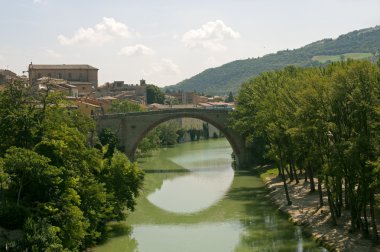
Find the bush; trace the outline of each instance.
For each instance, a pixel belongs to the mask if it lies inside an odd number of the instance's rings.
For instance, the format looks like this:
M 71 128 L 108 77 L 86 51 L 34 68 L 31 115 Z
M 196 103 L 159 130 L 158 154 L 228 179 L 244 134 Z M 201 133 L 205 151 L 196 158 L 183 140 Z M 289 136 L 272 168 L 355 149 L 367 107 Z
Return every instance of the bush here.
M 12 205 L 7 206 L 0 211 L 0 222 L 2 227 L 9 229 L 21 229 L 23 226 L 24 222 L 26 218 L 29 214 L 28 210 L 25 207 L 12 204 Z

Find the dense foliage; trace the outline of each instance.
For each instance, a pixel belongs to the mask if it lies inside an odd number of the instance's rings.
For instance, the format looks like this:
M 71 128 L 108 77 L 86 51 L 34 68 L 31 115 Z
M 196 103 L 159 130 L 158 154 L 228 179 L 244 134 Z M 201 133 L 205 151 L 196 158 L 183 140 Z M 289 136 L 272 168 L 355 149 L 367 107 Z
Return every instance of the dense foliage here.
M 151 104 L 155 103 L 164 104 L 165 98 L 165 93 L 158 87 L 154 85 L 150 84 L 148 85 L 147 86 L 147 104 Z
M 113 156 L 103 157 L 108 145 L 98 149 L 88 146 L 88 138 L 93 137 L 94 125 L 93 120 L 83 117 L 78 111 L 68 110 L 61 96 L 48 92 L 40 93 L 27 88 L 21 83 L 16 83 L 9 86 L 4 92 L 0 93 L 0 226 L 10 229 L 23 229 L 23 237 L 15 242 L 0 240 L 1 251 L 7 246 L 8 250 L 23 251 L 80 251 L 104 238 L 106 233 L 106 222 L 113 220 L 120 220 L 124 218 L 126 209 L 133 210 L 136 198 L 142 185 L 143 173 L 120 152 L 114 151 Z
M 258 75 L 263 72 L 272 70 L 281 69 L 288 65 L 305 66 L 316 66 L 321 64 L 317 61 L 313 61 L 313 56 L 326 55 L 337 55 L 338 61 L 341 55 L 349 53 L 369 53 L 378 57 L 380 53 L 379 43 L 380 39 L 380 26 L 375 27 L 352 32 L 341 36 L 336 39 L 326 39 L 312 43 L 301 48 L 293 50 L 285 50 L 263 56 L 263 57 L 238 60 L 225 64 L 219 67 L 207 69 L 203 72 L 172 86 L 166 88 L 174 91 L 178 90 L 189 91 L 195 90 L 212 95 L 226 95 L 231 91 L 236 94 L 242 83 L 253 77 Z M 365 54 L 362 55 L 367 57 Z
M 123 101 L 116 100 L 118 101 L 113 101 L 109 110 L 110 113 L 120 113 L 137 112 L 141 112 L 147 110 L 140 105 L 140 104 L 127 100 L 121 100 Z
M 162 146 L 170 146 L 174 145 L 179 142 L 185 131 L 179 127 L 178 123 L 172 120 L 163 123 L 159 125 L 148 133 L 145 137 L 139 144 L 138 149 L 138 155 L 143 154 L 151 150 L 158 148 Z
M 375 195 L 379 193 L 380 183 L 380 66 L 366 61 L 354 61 L 350 60 L 318 68 L 306 68 L 288 67 L 280 71 L 264 73 L 244 84 L 237 98 L 238 104 L 234 113 L 234 127 L 246 136 L 250 143 L 256 143 L 253 147 L 263 151 L 266 158 L 276 162 L 284 184 L 288 204 L 291 204 L 291 195 L 288 194 L 286 176 L 291 180 L 299 181 L 299 175 L 305 172 L 305 181 L 309 180 L 312 193 L 317 183 L 321 206 L 326 203 L 323 199 L 323 193 L 327 193 L 327 202 L 329 206 L 332 222 L 336 224 L 344 209 L 349 209 L 351 218 L 351 232 L 360 230 L 367 236 L 371 234 L 373 239 L 378 240 L 378 235 L 375 216 Z

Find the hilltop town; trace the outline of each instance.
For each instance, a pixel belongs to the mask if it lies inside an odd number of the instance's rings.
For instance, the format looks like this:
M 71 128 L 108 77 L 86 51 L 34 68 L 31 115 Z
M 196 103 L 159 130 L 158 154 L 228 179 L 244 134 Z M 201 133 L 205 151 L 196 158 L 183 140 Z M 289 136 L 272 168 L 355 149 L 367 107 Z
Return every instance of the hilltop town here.
M 64 95 L 65 99 L 71 101 L 71 109 L 77 109 L 87 116 L 97 116 L 110 113 L 111 106 L 117 102 L 128 101 L 137 105 L 145 110 L 159 110 L 189 108 L 199 108 L 206 109 L 223 108 L 231 110 L 234 106 L 232 93 L 229 97 L 217 96 L 209 96 L 197 94 L 195 91 L 191 92 L 175 91 L 171 92 L 167 90 L 165 93 L 153 84 L 149 84 L 142 78 L 138 84 L 128 84 L 123 81 L 117 81 L 109 82 L 99 85 L 98 80 L 98 75 L 99 69 L 87 64 L 61 64 L 57 65 L 45 64 L 36 64 L 30 63 L 28 67 L 28 76 L 24 75 L 20 76 L 10 70 L 0 69 L 0 91 L 4 89 L 8 84 L 16 81 L 21 81 L 34 90 L 53 92 L 58 92 Z M 179 118 L 175 120 L 179 127 L 185 130 L 202 130 L 204 122 L 198 119 L 192 118 Z M 211 125 L 207 125 L 209 132 L 209 137 L 217 137 L 221 135 L 218 129 Z M 153 87 L 154 92 L 159 92 L 163 99 L 149 99 L 149 93 L 151 89 L 148 87 Z

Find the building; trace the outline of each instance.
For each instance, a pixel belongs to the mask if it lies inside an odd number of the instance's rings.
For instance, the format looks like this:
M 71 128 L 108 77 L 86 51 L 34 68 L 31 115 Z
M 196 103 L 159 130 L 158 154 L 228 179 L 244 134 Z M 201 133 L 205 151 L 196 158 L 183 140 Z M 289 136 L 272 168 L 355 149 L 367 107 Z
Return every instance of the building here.
M 146 104 L 147 96 L 147 86 L 146 82 L 143 78 L 139 84 L 125 84 L 124 81 L 115 81 L 112 83 L 107 83 L 103 86 L 97 88 L 93 96 L 97 98 L 108 96 L 114 97 L 118 99 L 118 100 L 122 100 L 126 99 L 134 101 L 141 104 Z
M 79 96 L 79 92 L 77 87 L 73 85 L 68 84 L 66 80 L 60 79 L 56 79 L 47 77 L 43 77 L 39 79 L 38 78 L 36 86 L 38 86 L 38 90 L 46 90 L 54 92 L 59 92 L 66 96 L 67 97 L 77 97 Z
M 17 79 L 18 78 L 17 75 L 13 72 L 9 70 L 5 69 L 0 69 L 0 85 L 6 84 L 11 82 L 13 79 Z
M 28 68 L 29 76 L 29 84 L 32 86 L 36 85 L 38 80 L 44 77 L 67 80 L 69 85 L 70 84 L 78 86 L 81 85 L 79 88 L 79 93 L 84 90 L 83 87 L 86 86 L 90 86 L 96 88 L 98 87 L 98 69 L 89 65 L 77 65 L 73 64 L 49 65 L 33 64 L 31 63 Z
M 76 98 L 78 97 L 67 97 L 68 100 L 72 101 L 76 108 L 83 114 L 90 117 L 90 116 L 94 116 L 104 114 L 104 111 L 101 102 L 98 101 L 90 98 L 82 97 Z
M 192 104 L 196 105 L 200 103 L 204 103 L 209 101 L 209 99 L 208 97 L 199 95 L 194 92 L 184 92 L 180 91 L 176 92 L 171 92 L 167 91 L 165 95 L 167 100 L 174 100 L 178 101 L 178 104 Z

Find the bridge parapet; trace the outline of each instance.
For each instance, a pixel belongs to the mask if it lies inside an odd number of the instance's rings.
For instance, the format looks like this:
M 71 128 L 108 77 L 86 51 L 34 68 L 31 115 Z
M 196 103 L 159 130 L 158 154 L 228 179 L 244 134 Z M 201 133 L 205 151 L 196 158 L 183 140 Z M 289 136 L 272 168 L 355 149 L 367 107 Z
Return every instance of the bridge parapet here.
M 188 112 L 191 113 L 198 113 L 196 112 L 202 113 L 202 112 L 210 114 L 211 113 L 215 113 L 213 114 L 219 113 L 223 113 L 227 114 L 232 110 L 224 109 L 214 109 L 194 108 L 186 108 L 182 109 L 165 109 L 152 111 L 136 112 L 120 113 L 116 113 L 101 115 L 96 116 L 96 118 L 119 118 L 125 116 L 137 116 L 144 115 L 142 116 L 149 115 L 163 114 L 184 113 Z

